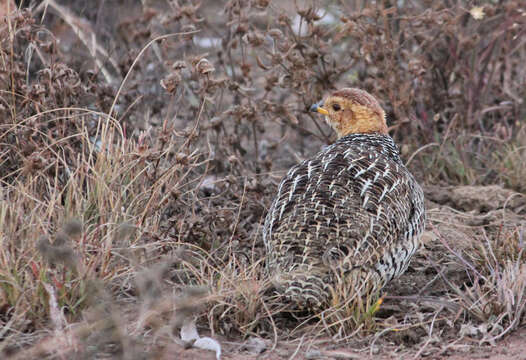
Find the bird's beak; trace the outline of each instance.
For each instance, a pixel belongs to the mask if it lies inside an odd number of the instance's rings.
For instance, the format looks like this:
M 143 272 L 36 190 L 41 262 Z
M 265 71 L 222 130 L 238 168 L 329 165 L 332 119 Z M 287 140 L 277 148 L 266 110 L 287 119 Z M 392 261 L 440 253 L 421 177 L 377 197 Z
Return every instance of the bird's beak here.
M 327 110 L 322 107 L 317 102 L 310 107 L 310 111 L 313 112 L 317 112 L 324 115 L 328 115 L 329 114 Z

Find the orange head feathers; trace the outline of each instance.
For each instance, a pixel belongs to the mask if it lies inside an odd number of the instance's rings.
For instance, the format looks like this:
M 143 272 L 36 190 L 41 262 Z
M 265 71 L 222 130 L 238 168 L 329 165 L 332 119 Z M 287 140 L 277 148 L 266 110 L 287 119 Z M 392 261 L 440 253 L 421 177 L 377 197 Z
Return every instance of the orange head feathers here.
M 326 120 L 335 130 L 340 138 L 349 134 L 358 133 L 374 133 L 387 134 L 387 127 L 385 117 L 385 113 L 376 99 L 370 94 L 363 90 L 355 88 L 344 88 L 334 92 L 328 96 L 322 104 L 314 104 L 310 110 L 321 113 L 326 116 Z

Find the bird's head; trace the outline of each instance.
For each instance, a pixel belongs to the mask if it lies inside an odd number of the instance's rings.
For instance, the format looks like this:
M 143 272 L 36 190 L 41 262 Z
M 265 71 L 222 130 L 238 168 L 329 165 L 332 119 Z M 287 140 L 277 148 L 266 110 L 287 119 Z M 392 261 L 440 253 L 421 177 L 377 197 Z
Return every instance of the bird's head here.
M 366 91 L 355 88 L 343 88 L 330 94 L 325 100 L 311 106 L 310 110 L 325 115 L 327 123 L 331 125 L 337 133 L 338 138 L 355 133 L 374 133 L 387 134 L 387 128 L 384 111 L 374 97 Z

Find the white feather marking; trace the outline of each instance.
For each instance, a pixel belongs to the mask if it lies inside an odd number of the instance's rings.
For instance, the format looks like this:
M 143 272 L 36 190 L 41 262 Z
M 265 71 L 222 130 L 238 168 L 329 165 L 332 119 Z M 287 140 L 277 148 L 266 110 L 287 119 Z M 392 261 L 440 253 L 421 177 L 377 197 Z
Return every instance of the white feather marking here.
M 333 158 L 331 158 L 327 160 L 324 163 L 323 168 L 323 172 L 325 172 L 326 171 L 328 166 L 329 166 L 331 161 L 332 161 Z
M 388 191 L 387 187 L 385 187 L 382 192 L 381 196 L 379 197 L 378 202 L 381 202 L 384 197 L 387 193 Z
M 297 170 L 298 168 L 299 167 L 295 166 L 293 167 L 288 171 L 287 176 L 288 178 L 292 178 Z
M 366 172 L 366 169 L 359 169 L 361 170 L 357 172 L 354 176 L 355 179 L 359 177 Z
M 374 167 L 375 167 L 378 160 L 377 158 L 368 166 L 367 171 L 368 171 Z
M 280 213 L 278 219 L 279 220 L 281 220 L 283 214 L 285 209 L 286 203 L 287 202 L 283 202 L 282 206 L 281 207 Z
M 387 163 L 385 169 L 383 173 L 383 177 L 387 177 L 388 176 L 390 172 L 390 168 L 389 163 Z
M 318 179 L 316 184 L 318 187 L 321 182 L 323 178 L 322 174 L 319 174 Z
M 369 187 L 372 183 L 370 179 L 367 179 L 365 183 L 364 183 L 361 191 L 360 196 L 364 196 L 364 195 Z
M 291 190 L 289 192 L 289 200 L 290 202 L 296 189 L 297 185 L 302 177 L 304 175 L 299 175 L 294 178 Z
M 281 195 L 282 188 L 284 184 L 284 181 L 282 181 L 279 185 L 277 194 L 276 199 L 279 199 Z
M 365 207 L 369 199 L 369 194 L 365 195 L 364 201 L 362 205 L 362 207 Z
M 305 190 L 303 197 L 303 199 L 305 199 L 305 195 L 309 193 L 311 188 L 312 184 L 309 182 Z
M 388 191 L 392 192 L 400 183 L 400 180 L 398 179 L 397 178 L 391 187 L 392 188 Z
M 310 179 L 312 174 L 313 169 L 312 162 L 313 161 L 309 161 L 308 164 L 308 179 Z

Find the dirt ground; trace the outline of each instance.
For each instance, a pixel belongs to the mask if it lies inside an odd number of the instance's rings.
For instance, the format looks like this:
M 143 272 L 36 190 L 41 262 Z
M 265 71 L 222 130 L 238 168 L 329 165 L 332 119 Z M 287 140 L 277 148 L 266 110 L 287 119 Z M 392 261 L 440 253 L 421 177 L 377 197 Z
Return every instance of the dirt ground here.
M 433 351 L 426 351 L 425 345 L 418 349 L 393 349 L 383 348 L 371 354 L 370 350 L 357 351 L 345 346 L 326 349 L 319 347 L 309 350 L 289 348 L 278 345 L 274 350 L 270 350 L 260 354 L 255 354 L 245 351 L 236 350 L 244 345 L 241 343 L 225 347 L 222 358 L 235 360 L 248 359 L 266 359 L 270 360 L 285 359 L 296 359 L 300 360 L 315 359 L 358 359 L 370 360 L 411 359 L 416 359 L 420 358 L 438 360 L 446 359 L 451 360 L 522 360 L 526 359 L 526 329 L 520 329 L 510 336 L 506 337 L 495 346 L 479 346 L 475 344 L 452 344 L 445 349 Z M 215 359 L 215 354 L 211 351 L 195 349 L 186 349 L 182 346 L 173 344 L 166 349 L 167 353 L 178 354 L 184 359 L 195 360 L 210 360 Z M 271 348 L 272 344 L 267 344 Z M 167 355 L 166 359 L 171 358 Z

